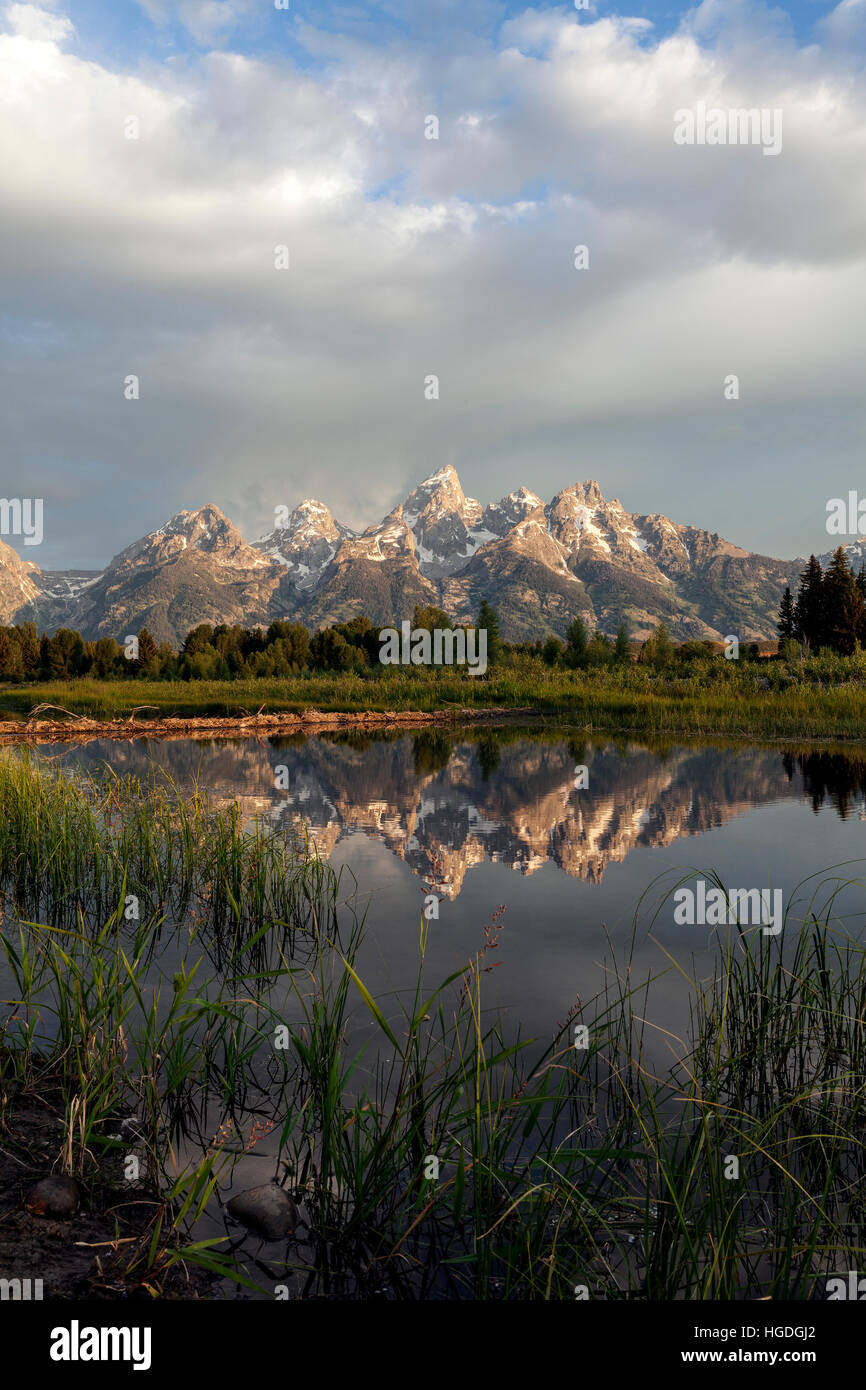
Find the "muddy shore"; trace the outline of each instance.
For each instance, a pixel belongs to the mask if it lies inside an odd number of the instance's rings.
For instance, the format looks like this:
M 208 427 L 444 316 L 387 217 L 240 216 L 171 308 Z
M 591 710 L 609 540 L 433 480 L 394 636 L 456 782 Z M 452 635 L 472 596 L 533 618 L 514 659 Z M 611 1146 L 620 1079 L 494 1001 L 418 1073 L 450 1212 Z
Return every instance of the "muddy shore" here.
M 241 716 L 195 716 L 142 719 L 134 715 L 107 720 L 98 720 L 61 711 L 62 717 L 48 717 L 48 711 L 25 720 L 0 720 L 0 745 L 27 743 L 85 742 L 96 739 L 128 740 L 142 738 L 165 739 L 199 737 L 262 736 L 346 729 L 397 729 L 472 723 L 537 716 L 538 711 L 531 708 L 456 708 L 444 711 L 392 711 L 326 712 L 309 710 L 298 713 L 258 713 Z
M 80 1179 L 81 1203 L 79 1211 L 63 1219 L 27 1210 L 26 1195 L 34 1183 L 60 1171 L 60 1152 L 64 1138 L 65 1105 L 59 1087 L 36 1082 L 24 1090 L 15 1082 L 6 1084 L 3 1142 L 0 1146 L 0 1280 L 40 1281 L 39 1288 L 22 1296 L 50 1300 L 105 1300 L 143 1298 L 150 1304 L 155 1288 L 163 1299 L 196 1299 L 207 1295 L 217 1286 L 215 1277 L 190 1264 L 180 1262 L 158 1274 L 139 1275 L 127 1267 L 134 1253 L 139 1254 L 150 1245 L 153 1223 L 164 1204 L 143 1182 L 131 1188 L 120 1181 L 122 1157 L 91 1164 L 87 1178 Z

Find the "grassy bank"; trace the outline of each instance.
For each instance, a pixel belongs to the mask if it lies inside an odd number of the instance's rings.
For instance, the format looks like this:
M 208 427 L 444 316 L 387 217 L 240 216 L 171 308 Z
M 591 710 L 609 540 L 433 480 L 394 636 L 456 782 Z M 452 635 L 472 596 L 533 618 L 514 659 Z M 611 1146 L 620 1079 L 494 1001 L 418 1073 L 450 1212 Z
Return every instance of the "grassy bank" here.
M 789 666 L 779 662 L 727 662 L 722 658 L 667 673 L 636 666 L 575 672 L 545 666 L 541 660 L 523 658 L 481 677 L 393 669 L 384 674 L 301 675 L 285 680 L 158 682 L 147 681 L 103 682 L 84 680 L 34 686 L 7 686 L 0 689 L 0 711 L 26 719 L 40 706 L 60 707 L 73 715 L 107 720 L 137 713 L 137 719 L 202 715 L 231 718 L 263 712 L 346 711 L 452 711 L 457 718 L 461 709 L 528 709 L 590 730 L 730 737 L 857 739 L 866 737 L 866 660 L 820 657 Z M 57 718 L 57 709 L 40 711 L 43 718 Z
M 609 972 L 607 993 L 575 1008 L 548 1041 L 517 1040 L 487 1015 L 484 995 L 498 923 L 479 924 L 479 949 L 454 976 L 434 986 L 424 983 L 425 925 L 421 922 L 417 980 L 398 1000 L 374 1001 L 356 971 L 363 929 L 329 869 L 259 829 L 242 832 L 231 815 L 134 782 L 80 783 L 6 753 L 0 760 L 2 934 L 6 984 L 0 1040 L 0 1100 L 5 1149 L 20 1144 L 22 1099 L 53 1096 L 59 1120 L 53 1166 L 76 1176 L 93 1203 L 113 1170 L 116 1186 L 131 1149 L 140 1159 L 142 1188 L 127 1187 L 127 1201 L 149 1203 L 147 1234 L 118 1238 L 94 1274 L 102 1293 L 163 1292 L 184 1262 L 292 1296 L 513 1299 L 824 1298 L 828 1276 L 862 1266 L 866 1231 L 864 1119 L 866 1100 L 866 951 L 833 918 L 834 893 L 818 889 L 776 938 L 733 925 L 721 933 L 713 977 L 690 982 L 694 1007 L 689 1037 L 669 1040 L 668 1062 L 659 1074 L 648 1039 L 655 981 L 635 978 L 628 954 Z M 282 1249 L 240 1243 L 236 1227 L 214 1234 L 240 1162 L 258 1144 L 265 1175 L 281 1178 L 300 1206 L 300 1222 Z M 662 927 L 674 884 L 638 904 L 635 931 Z M 3 1191 L 0 1260 L 7 1276 L 11 1245 L 4 1240 L 17 1192 Z M 131 881 L 156 911 L 130 921 L 125 910 Z M 288 898 L 271 897 L 266 884 L 290 867 L 296 887 Z M 181 959 L 155 989 L 153 972 L 172 942 Z M 365 1045 L 347 1043 L 360 1017 L 368 1022 Z M 287 1047 L 276 1050 L 273 1030 L 286 1018 Z M 29 1228 L 18 1223 L 13 1254 L 25 1250 Z M 660 951 L 659 972 L 682 969 Z M 173 927 L 166 903 L 186 907 Z M 115 1132 L 133 1119 L 132 1139 Z

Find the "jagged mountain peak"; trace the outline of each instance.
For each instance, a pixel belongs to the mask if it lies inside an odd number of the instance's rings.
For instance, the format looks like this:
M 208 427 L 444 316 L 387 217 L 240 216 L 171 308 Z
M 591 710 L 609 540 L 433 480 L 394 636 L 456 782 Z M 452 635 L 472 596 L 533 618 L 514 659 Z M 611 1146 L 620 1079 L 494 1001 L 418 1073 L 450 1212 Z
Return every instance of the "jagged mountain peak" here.
M 33 605 L 37 604 L 46 582 L 38 565 L 34 562 L 22 559 L 12 547 L 0 539 L 0 614 L 6 622 L 14 615 L 17 621 L 30 620 L 34 614 Z
M 440 578 L 464 567 L 480 546 L 494 535 L 482 524 L 482 506 L 478 500 L 465 496 L 456 468 L 449 464 L 428 477 L 408 495 L 400 507 L 396 509 L 411 534 L 422 574 L 430 578 Z
M 315 498 L 305 498 L 292 511 L 290 521 L 294 522 L 307 519 L 325 524 L 334 520 L 328 506 Z
M 462 492 L 462 487 L 457 470 L 453 465 L 447 464 L 428 476 L 420 482 L 414 491 L 431 491 L 441 488 L 457 488 Z
M 866 563 L 866 536 L 861 535 L 854 540 L 849 542 L 841 541 L 841 547 L 856 574 L 862 565 Z M 823 568 L 827 568 L 831 563 L 837 546 L 834 546 L 816 557 Z M 801 562 L 801 568 L 805 568 L 807 561 L 805 557 Z
M 590 479 L 584 481 L 582 485 L 582 492 L 585 503 L 591 506 L 604 505 L 606 500 L 596 479 Z
M 484 528 L 495 536 L 504 537 L 510 529 L 521 522 L 533 512 L 544 506 L 542 499 L 524 485 L 496 502 L 488 504 L 484 511 L 482 524 Z
M 254 542 L 255 548 L 270 560 L 285 568 L 287 579 L 299 590 L 309 591 L 317 588 L 343 541 L 354 536 L 350 528 L 335 520 L 328 507 L 316 498 L 307 498 L 302 500 L 284 520 L 278 522 L 274 529 Z
M 642 515 L 627 512 L 618 498 L 606 499 L 598 480 L 590 478 L 563 488 L 547 503 L 524 484 L 485 507 L 464 493 L 457 471 L 451 463 L 430 474 L 380 522 L 358 534 L 336 521 L 326 504 L 313 496 L 277 511 L 275 529 L 251 545 L 214 503 L 181 512 L 119 553 L 104 572 L 43 573 L 0 547 L 0 620 L 78 627 L 85 636 L 124 635 L 145 623 L 160 639 L 181 643 L 188 630 L 202 621 L 254 624 L 280 618 L 302 621 L 313 627 L 364 613 L 372 620 L 390 623 L 408 616 L 414 603 L 437 603 L 459 622 L 472 622 L 484 597 L 498 609 L 505 640 L 542 640 L 550 631 L 562 637 L 577 614 L 610 634 L 624 620 L 632 637 L 642 637 L 664 619 L 675 637 L 715 638 L 736 631 L 745 642 L 773 635 L 780 596 L 786 583 L 794 585 L 803 561 L 778 561 L 748 553 L 711 532 L 679 524 L 658 513 Z
M 332 540 L 353 534 L 348 527 L 336 521 L 326 504 L 314 498 L 305 498 L 285 518 L 278 521 L 273 530 L 258 538 L 253 544 L 271 553 L 273 547 L 281 542 L 283 547 L 290 546 L 299 539 L 321 537 Z
M 197 532 L 207 532 L 226 528 L 234 531 L 235 527 L 216 504 L 206 503 L 195 510 L 181 510 L 172 517 L 161 527 L 155 529 L 152 535 L 164 535 L 183 534 L 194 538 Z
M 415 544 L 412 531 L 403 518 L 399 505 L 379 523 L 370 526 L 361 533 L 346 540 L 338 555 L 338 560 L 364 558 L 377 562 L 400 556 L 415 556 Z
M 620 507 L 619 499 L 607 499 L 596 479 L 586 479 L 561 488 L 554 496 L 554 501 L 558 498 L 569 497 L 581 505 L 592 509 L 597 508 Z
M 113 558 L 110 568 L 155 563 L 168 560 L 188 550 L 204 552 L 218 562 L 238 567 L 255 568 L 268 562 L 244 538 L 236 527 L 214 503 L 208 503 L 194 510 L 181 510 L 161 526 L 126 548 Z
M 464 519 L 477 520 L 481 513 L 481 505 L 474 499 L 466 497 L 456 469 L 449 464 L 427 477 L 407 496 L 402 504 L 402 513 L 410 528 L 421 516 L 430 519 L 450 513 L 454 513 Z

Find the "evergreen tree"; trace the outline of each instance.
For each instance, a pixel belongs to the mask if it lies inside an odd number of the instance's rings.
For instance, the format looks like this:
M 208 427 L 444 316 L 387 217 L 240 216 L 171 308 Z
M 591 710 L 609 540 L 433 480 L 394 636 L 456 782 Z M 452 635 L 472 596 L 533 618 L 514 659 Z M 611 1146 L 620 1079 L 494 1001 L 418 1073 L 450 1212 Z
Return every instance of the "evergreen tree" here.
M 786 587 L 780 606 L 777 626 L 777 630 L 782 641 L 793 638 L 795 618 L 794 609 L 794 600 L 790 588 Z
M 824 620 L 824 636 L 827 644 L 842 655 L 851 655 L 857 647 L 864 621 L 864 599 L 844 549 L 841 545 L 836 550 L 823 578 Z
M 114 676 L 125 674 L 121 669 L 124 663 L 123 658 L 123 648 L 113 638 L 103 637 L 98 639 L 93 643 L 92 660 L 92 672 L 99 678 L 104 679 Z
M 554 635 L 550 635 L 545 641 L 541 650 L 541 656 L 546 665 L 551 667 L 556 665 L 562 655 L 563 649 L 563 645 L 559 639 Z
M 658 668 L 663 668 L 671 664 L 674 658 L 675 650 L 674 644 L 666 625 L 663 620 L 642 645 L 639 661 L 643 664 L 648 664 Z
M 630 656 L 630 648 L 628 638 L 626 625 L 623 621 L 619 626 L 617 632 L 613 652 L 613 658 L 616 663 L 623 663 L 629 660 Z
M 567 645 L 563 656 L 564 664 L 573 669 L 584 666 L 587 660 L 588 636 L 586 626 L 583 620 L 578 616 L 571 623 L 566 634 Z
M 863 618 L 858 636 L 858 640 L 862 646 L 866 647 L 866 564 L 862 563 L 855 579 L 857 588 L 863 599 L 864 605 L 863 614 Z
M 486 630 L 487 634 L 487 663 L 489 667 L 498 663 L 502 657 L 502 642 L 500 637 L 498 616 L 495 610 L 485 598 L 481 603 L 476 626 L 479 631 Z
M 82 674 L 85 662 L 85 652 L 83 640 L 78 632 L 70 629 L 60 628 L 51 639 L 45 639 L 46 665 L 50 678 L 66 680 Z
M 138 634 L 138 657 L 139 663 L 143 666 L 153 660 L 158 654 L 158 648 L 155 640 L 146 627 L 143 627 Z
M 133 674 L 154 677 L 159 674 L 159 660 L 157 643 L 145 625 L 138 633 L 138 657 L 129 663 Z
M 794 613 L 794 635 L 799 641 L 807 643 L 810 648 L 817 650 L 825 640 L 823 574 L 820 562 L 812 554 L 806 567 L 800 577 Z
M 592 666 L 608 665 L 612 658 L 613 648 L 605 634 L 597 630 L 593 635 L 587 647 L 587 663 Z
M 34 676 L 38 675 L 40 663 L 40 640 L 36 626 L 31 621 L 17 626 L 24 666 L 25 674 Z
M 0 677 L 5 681 L 17 682 L 24 679 L 25 670 L 17 628 L 9 627 L 0 627 Z

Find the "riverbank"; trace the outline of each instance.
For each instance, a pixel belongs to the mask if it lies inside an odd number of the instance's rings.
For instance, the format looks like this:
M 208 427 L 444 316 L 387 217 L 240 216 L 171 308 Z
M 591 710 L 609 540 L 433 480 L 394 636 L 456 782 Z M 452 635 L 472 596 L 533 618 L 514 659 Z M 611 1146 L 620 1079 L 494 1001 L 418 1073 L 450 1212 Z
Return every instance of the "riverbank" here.
M 35 1282 L 31 1297 L 49 1300 L 114 1300 L 136 1295 L 174 1300 L 212 1297 L 220 1282 L 213 1272 L 181 1258 L 182 1243 L 172 1225 L 165 1195 L 145 1182 L 124 1183 L 119 1158 L 106 1159 L 108 1128 L 122 1129 L 125 1116 L 97 1126 L 95 1140 L 103 1146 L 86 1170 L 70 1177 L 61 1163 L 57 1172 L 57 1155 L 69 1148 L 69 1107 L 62 1083 L 48 1074 L 23 1084 L 14 1080 L 4 1094 L 4 1142 L 0 1150 L 0 1189 L 5 1207 L 0 1222 L 0 1277 L 14 1285 L 18 1280 L 26 1291 Z M 14 1072 L 20 1057 L 0 1053 L 4 1070 Z
M 90 738 L 164 737 L 286 733 L 345 728 L 395 729 L 502 719 L 553 720 L 592 733 L 620 733 L 626 735 L 724 737 L 765 741 L 866 740 L 866 675 L 856 663 L 831 669 L 818 657 L 793 672 L 767 662 L 723 663 L 680 674 L 655 673 L 644 668 L 580 672 L 547 669 L 541 662 L 506 668 L 479 678 L 425 671 L 382 675 L 305 675 L 283 680 L 167 682 L 77 680 L 26 686 L 0 686 L 0 742 L 79 740 Z
M 0 746 L 19 743 L 87 742 L 97 738 L 123 740 L 139 737 L 165 739 L 199 737 L 263 736 L 336 731 L 347 729 L 375 730 L 408 729 L 496 720 L 505 716 L 531 716 L 534 711 L 497 709 L 480 710 L 470 708 L 450 711 L 393 711 L 327 712 L 307 709 L 301 713 L 282 713 L 219 717 L 193 715 L 145 719 L 134 717 L 99 720 L 65 711 L 36 711 L 26 720 L 0 721 Z

